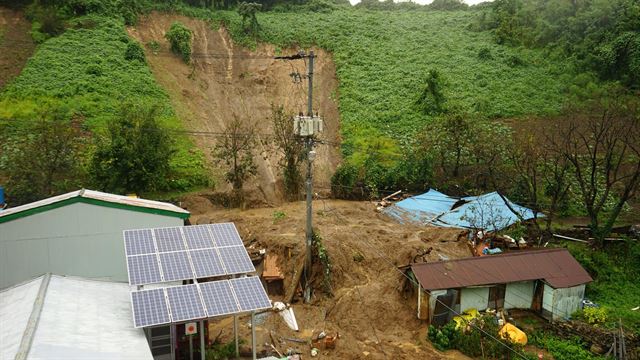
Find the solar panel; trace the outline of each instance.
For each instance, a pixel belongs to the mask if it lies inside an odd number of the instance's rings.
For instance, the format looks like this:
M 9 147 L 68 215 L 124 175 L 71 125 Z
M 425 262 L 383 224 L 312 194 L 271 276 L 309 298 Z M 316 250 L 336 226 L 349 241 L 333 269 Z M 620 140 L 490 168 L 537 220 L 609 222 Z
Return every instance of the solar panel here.
M 156 256 L 155 254 L 146 255 L 132 256 L 127 257 L 127 261 L 129 280 L 130 285 L 140 285 L 161 282 L 162 280 Z
M 164 277 L 164 281 L 169 281 L 189 279 L 193 278 L 193 272 L 186 251 L 180 251 L 182 252 L 160 253 L 159 255 Z
M 230 282 L 242 311 L 250 311 L 269 308 L 272 307 L 262 284 L 258 277 L 245 277 L 243 278 L 231 279 Z
M 170 323 L 170 319 L 165 298 L 163 289 L 154 289 L 150 290 L 136 291 L 131 293 L 131 298 L 133 310 L 134 324 L 135 328 Z
M 211 248 L 215 246 L 212 235 L 208 230 L 206 226 L 188 226 L 183 228 L 183 230 L 189 249 L 196 249 Z
M 240 312 L 229 282 L 226 279 L 221 281 L 217 281 L 201 283 L 199 284 L 207 311 L 208 317 L 212 317 Z
M 191 257 L 197 278 L 226 275 L 226 273 L 222 265 L 222 263 L 215 249 L 205 249 L 201 250 L 194 250 L 190 251 Z
M 165 252 L 186 250 L 185 247 L 181 231 L 177 226 L 172 228 L 165 228 L 153 229 L 159 253 L 160 252 Z
M 207 225 L 213 236 L 215 242 L 218 247 L 227 246 L 232 246 L 243 245 L 243 243 L 234 224 L 232 223 L 223 223 L 219 224 L 211 224 Z
M 155 253 L 155 248 L 152 231 L 149 229 L 143 229 L 141 230 L 128 230 L 124 231 L 125 247 L 126 255 L 130 255 L 151 254 Z
M 227 274 L 235 274 L 253 272 L 255 271 L 255 269 L 244 246 L 234 246 L 230 247 L 224 247 L 218 248 L 218 250 Z
M 197 286 L 195 284 L 166 288 L 172 315 L 173 322 L 177 322 L 196 319 L 205 318 L 206 316 L 198 291 Z

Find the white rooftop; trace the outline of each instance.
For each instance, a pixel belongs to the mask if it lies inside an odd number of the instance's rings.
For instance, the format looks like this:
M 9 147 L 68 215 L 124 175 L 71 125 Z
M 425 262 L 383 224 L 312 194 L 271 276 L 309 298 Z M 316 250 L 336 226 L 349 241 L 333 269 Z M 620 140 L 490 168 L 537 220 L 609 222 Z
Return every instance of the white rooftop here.
M 112 203 L 137 207 L 167 211 L 184 214 L 189 214 L 188 211 L 172 204 L 164 202 L 143 199 L 113 194 L 85 189 L 75 191 L 19 206 L 10 208 L 0 211 L 0 218 L 14 214 L 37 208 L 53 204 L 78 197 Z
M 46 275 L 25 283 L 0 291 L 0 359 L 14 359 L 18 353 L 27 359 L 105 359 L 154 359 L 142 329 L 134 329 L 131 323 L 130 292 L 128 284 L 52 275 Z

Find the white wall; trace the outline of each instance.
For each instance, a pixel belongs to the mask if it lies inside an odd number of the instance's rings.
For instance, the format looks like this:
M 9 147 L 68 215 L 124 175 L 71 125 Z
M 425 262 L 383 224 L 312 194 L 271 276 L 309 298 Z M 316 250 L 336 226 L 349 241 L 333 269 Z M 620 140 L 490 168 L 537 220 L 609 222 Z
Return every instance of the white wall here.
M 460 310 L 463 312 L 468 309 L 473 308 L 477 309 L 479 311 L 486 309 L 488 304 L 489 294 L 489 287 L 479 287 L 475 288 L 463 288 L 461 291 L 461 297 L 460 301 L 461 305 Z
M 504 307 L 508 309 L 512 308 L 527 309 L 531 308 L 532 303 L 533 299 L 534 289 L 534 281 L 528 281 L 522 282 L 508 283 L 506 286 Z
M 119 281 L 127 280 L 122 231 L 126 229 L 158 227 L 179 226 L 183 225 L 183 220 L 177 217 L 153 214 L 82 203 L 76 203 L 6 222 L 0 224 L 0 289 L 49 272 L 61 275 L 73 275 L 94 278 L 101 278 Z
M 580 308 L 582 299 L 584 298 L 585 285 L 579 285 L 574 287 L 554 289 L 553 302 L 553 319 L 555 320 L 568 318 L 574 312 Z

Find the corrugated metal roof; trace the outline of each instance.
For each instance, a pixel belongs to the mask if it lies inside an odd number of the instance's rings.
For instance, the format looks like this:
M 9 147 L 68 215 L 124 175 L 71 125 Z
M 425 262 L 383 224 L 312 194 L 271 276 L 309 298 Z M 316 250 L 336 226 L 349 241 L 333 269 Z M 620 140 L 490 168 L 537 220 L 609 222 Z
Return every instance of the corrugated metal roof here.
M 565 288 L 591 282 L 592 278 L 588 274 L 566 249 L 546 249 L 522 252 L 514 252 L 505 254 L 419 264 L 413 264 L 411 268 L 423 289 L 430 290 L 460 288 L 472 286 L 508 283 L 522 281 L 543 280 L 555 288 Z
M 23 205 L 6 209 L 0 212 L 0 223 L 5 218 L 9 217 L 14 218 L 18 214 L 23 213 L 28 214 L 36 209 L 43 208 L 74 199 L 78 198 L 83 199 L 92 200 L 96 202 L 110 203 L 119 205 L 160 211 L 185 215 L 180 217 L 185 217 L 190 214 L 188 211 L 172 204 L 163 202 L 130 197 L 91 190 L 82 189 L 80 190 L 60 195 Z
M 460 199 L 448 196 L 432 189 L 426 193 L 408 198 L 384 209 L 384 213 L 393 217 L 402 222 L 414 222 L 426 225 L 445 227 L 466 228 L 473 229 L 480 228 L 490 231 L 495 231 L 508 227 L 520 220 L 519 216 L 524 220 L 532 219 L 535 215 L 533 210 L 517 205 L 496 192 L 489 193 L 478 196 L 465 197 Z M 540 212 L 537 217 L 545 217 Z

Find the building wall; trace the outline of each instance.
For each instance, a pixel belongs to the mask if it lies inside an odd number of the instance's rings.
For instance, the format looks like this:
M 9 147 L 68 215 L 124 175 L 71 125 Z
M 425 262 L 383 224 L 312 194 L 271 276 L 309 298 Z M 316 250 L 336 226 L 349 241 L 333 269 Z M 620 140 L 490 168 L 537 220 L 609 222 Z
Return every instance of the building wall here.
M 574 312 L 580 308 L 582 300 L 584 299 L 585 285 L 578 285 L 578 286 L 567 288 L 562 288 L 554 289 L 553 298 L 553 320 L 566 319 Z
M 113 208 L 83 203 L 76 203 L 6 222 L 0 224 L 0 289 L 48 272 L 63 275 L 73 275 L 94 278 L 102 278 L 117 281 L 127 281 L 127 276 L 122 231 L 126 229 L 158 227 L 179 226 L 183 225 L 183 220 L 177 217 Z
M 461 289 L 461 295 L 460 299 L 461 305 L 460 309 L 463 312 L 468 309 L 473 308 L 477 309 L 479 311 L 486 309 L 488 305 L 489 293 L 489 287 L 476 287 L 472 288 L 465 288 Z
M 531 307 L 533 299 L 534 289 L 534 281 L 527 281 L 523 282 L 508 283 L 506 286 L 504 307 L 508 309 L 512 308 L 527 309 Z

